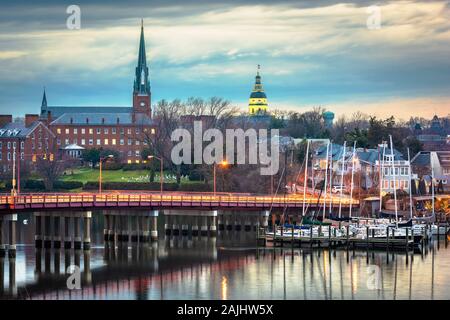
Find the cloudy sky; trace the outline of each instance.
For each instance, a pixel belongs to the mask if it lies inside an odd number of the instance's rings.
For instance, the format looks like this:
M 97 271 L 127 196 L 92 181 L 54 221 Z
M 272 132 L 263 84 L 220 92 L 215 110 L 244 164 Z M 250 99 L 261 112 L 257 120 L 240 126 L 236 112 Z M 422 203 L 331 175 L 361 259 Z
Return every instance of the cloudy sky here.
M 64 0 L 32 1 L 2 1 L 0 15 L 0 112 L 18 114 L 39 112 L 43 87 L 46 85 L 49 105 L 130 105 L 133 79 L 138 47 L 140 19 L 144 18 L 147 53 L 150 70 L 153 101 L 178 98 L 221 96 L 245 108 L 254 80 L 257 64 L 261 65 L 261 72 L 271 108 L 303 110 L 320 105 L 338 114 L 349 114 L 357 110 L 384 117 L 392 114 L 407 120 L 412 115 L 431 117 L 435 113 L 446 116 L 450 111 L 450 1 L 348 1 L 317 0 L 313 1 L 193 0 L 138 0 L 134 1 Z M 67 7 L 76 3 L 81 9 L 81 30 L 71 30 L 66 27 Z M 379 5 L 381 29 L 370 30 L 366 21 L 373 21 L 368 6 Z

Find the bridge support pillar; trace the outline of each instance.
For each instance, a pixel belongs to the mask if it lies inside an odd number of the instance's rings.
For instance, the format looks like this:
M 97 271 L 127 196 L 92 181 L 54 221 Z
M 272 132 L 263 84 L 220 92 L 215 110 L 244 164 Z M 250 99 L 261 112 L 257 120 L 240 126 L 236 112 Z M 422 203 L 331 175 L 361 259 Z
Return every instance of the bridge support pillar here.
M 154 242 L 158 241 L 158 230 L 157 225 L 158 227 L 157 220 L 158 222 L 159 211 L 157 210 L 155 210 L 150 213 L 151 221 L 151 232 L 150 237 L 152 242 Z
M 237 231 L 241 231 L 242 227 L 242 221 L 240 215 L 239 215 L 235 213 L 233 215 L 235 226 L 235 230 Z
M 110 223 L 111 225 L 111 218 L 113 217 L 106 212 L 104 214 L 104 231 L 103 229 L 104 240 L 105 242 L 110 241 L 109 238 L 109 236 L 111 228 Z
M 197 216 L 193 216 L 192 219 L 192 236 L 197 237 L 199 235 L 199 231 L 198 218 Z
M 115 247 L 115 242 L 118 241 L 118 218 L 116 214 L 115 213 L 111 213 L 110 218 L 111 228 L 109 236 L 109 240 L 113 242 L 114 242 L 114 249 Z
M 51 217 L 49 213 L 43 213 L 44 225 L 44 248 L 51 248 L 52 235 L 51 234 L 52 230 L 51 221 Z
M 65 214 L 64 217 L 64 248 L 67 249 L 71 249 L 72 245 L 72 240 L 70 230 L 70 222 L 71 218 L 70 214 Z
M 189 217 L 185 216 L 186 217 L 181 216 L 180 218 L 181 222 L 181 230 L 182 236 L 188 236 L 189 229 L 188 225 L 188 221 Z
M 83 213 L 83 229 L 84 233 L 83 242 L 83 249 L 85 250 L 89 250 L 91 245 L 91 225 L 92 213 L 91 211 L 87 211 Z
M 251 231 L 252 227 L 251 229 L 251 216 L 247 215 L 246 214 L 244 218 L 243 216 L 244 224 L 244 230 L 247 232 Z
M 73 218 L 74 227 L 73 225 L 74 231 L 74 248 L 75 250 L 79 250 L 81 249 L 81 245 L 80 226 L 80 218 L 78 214 L 75 214 Z
M 217 235 L 217 228 L 216 224 L 217 220 L 217 210 L 213 210 L 215 211 L 212 211 L 212 215 L 210 217 L 210 225 L 209 230 L 211 238 L 212 237 L 216 237 Z
M 131 242 L 138 242 L 139 238 L 139 218 L 137 214 L 130 216 L 131 232 L 131 234 L 130 239 L 131 237 Z
M 8 257 L 15 260 L 16 254 L 16 230 L 17 218 L 17 214 L 11 214 L 7 217 L 9 221 L 9 242 L 8 253 Z M 15 266 L 15 262 L 14 261 L 14 266 Z M 14 268 L 14 273 L 15 271 L 15 267 Z
M 172 230 L 170 222 L 170 216 L 166 214 L 165 215 L 165 226 L 164 224 L 165 234 L 166 236 L 170 236 L 172 232 Z
M 175 215 L 173 216 L 172 217 L 172 233 L 174 236 L 178 236 L 180 232 L 179 227 L 179 217 Z
M 266 228 L 268 227 L 268 220 L 270 211 L 268 210 L 264 210 L 266 211 L 261 212 L 260 217 L 260 226 Z
M 62 248 L 61 247 L 61 238 L 60 221 L 60 217 L 58 214 L 60 213 L 55 213 L 53 216 L 53 226 L 54 230 L 53 235 L 53 248 L 58 249 Z
M 141 231 L 139 239 L 139 241 L 143 243 L 148 242 L 150 237 L 149 226 L 149 219 L 148 215 L 144 214 L 142 214 L 139 216 L 141 227 Z
M 4 223 L 3 216 L 0 216 L 0 259 L 2 259 L 5 257 L 6 253 L 6 247 L 4 243 L 3 242 L 3 229 Z M 2 261 L 4 260 L 0 260 L 1 266 L 0 264 L 0 268 L 3 268 L 3 264 Z M 0 282 L 3 281 L 3 275 L 0 275 Z M 0 291 L 0 292 L 4 292 L 2 291 Z
M 232 224 L 233 218 L 232 220 L 233 216 L 233 215 L 228 213 L 226 215 L 225 213 L 224 219 L 225 217 L 225 222 L 226 230 L 228 231 L 232 231 L 233 229 L 233 222 Z
M 224 221 L 224 217 L 223 213 L 219 214 L 218 213 L 217 219 L 218 231 L 223 231 L 225 228 Z
M 122 215 L 124 214 L 120 215 L 121 223 L 121 241 L 127 243 L 129 242 L 129 236 L 128 215 Z
M 202 215 L 201 220 L 200 235 L 203 237 L 208 236 L 208 231 L 207 216 L 203 216 Z
M 35 247 L 38 248 L 42 248 L 42 218 L 40 213 L 36 213 L 34 214 L 35 226 Z

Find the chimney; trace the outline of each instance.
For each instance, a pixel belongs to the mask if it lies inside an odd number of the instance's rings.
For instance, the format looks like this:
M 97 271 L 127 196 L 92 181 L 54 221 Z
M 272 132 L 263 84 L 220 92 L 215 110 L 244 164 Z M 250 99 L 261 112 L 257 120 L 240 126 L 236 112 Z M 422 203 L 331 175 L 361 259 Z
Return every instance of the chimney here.
M 6 125 L 7 124 L 12 123 L 12 115 L 0 115 L 0 128 Z
M 37 121 L 38 121 L 39 117 L 39 115 L 35 114 L 25 114 L 25 126 L 28 128 L 32 124 Z
M 70 120 L 70 124 L 73 124 L 73 118 L 71 116 Z
M 119 122 L 119 117 L 117 117 L 117 124 L 119 124 L 120 120 Z
M 102 118 L 102 124 L 106 123 L 105 122 L 105 118 Z
M 86 118 L 86 124 L 89 124 L 89 118 Z

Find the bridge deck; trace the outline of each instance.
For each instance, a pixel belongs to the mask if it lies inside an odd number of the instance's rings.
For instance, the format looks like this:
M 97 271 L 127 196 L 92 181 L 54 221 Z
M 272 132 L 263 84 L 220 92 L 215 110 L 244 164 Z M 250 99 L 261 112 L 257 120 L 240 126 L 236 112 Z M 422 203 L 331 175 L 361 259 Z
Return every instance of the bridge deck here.
M 260 195 L 232 194 L 234 193 L 217 195 L 205 193 L 206 194 L 195 193 L 173 194 L 137 193 L 85 193 L 79 194 L 71 193 L 43 194 L 27 194 L 15 196 L 0 196 L 0 212 L 17 211 L 25 211 L 42 209 L 77 208 L 83 209 L 106 208 L 181 208 L 247 209 L 294 208 L 301 208 L 303 205 L 303 196 L 293 195 L 282 196 Z M 343 207 L 348 207 L 351 203 L 356 206 L 359 204 L 358 200 L 351 200 L 347 198 L 340 199 L 334 196 L 331 201 L 335 206 L 341 203 Z M 306 203 L 310 206 L 316 206 L 318 202 L 317 198 L 313 196 L 307 196 Z M 320 199 L 319 205 L 322 205 L 324 200 Z M 328 206 L 330 201 L 329 197 L 326 201 Z

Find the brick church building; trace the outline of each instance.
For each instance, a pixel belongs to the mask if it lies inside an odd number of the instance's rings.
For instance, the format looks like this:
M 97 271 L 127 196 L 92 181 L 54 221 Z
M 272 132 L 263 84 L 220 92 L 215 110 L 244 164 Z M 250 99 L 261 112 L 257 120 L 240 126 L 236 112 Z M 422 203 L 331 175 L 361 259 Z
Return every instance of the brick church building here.
M 147 64 L 143 24 L 141 29 L 138 58 L 133 89 L 132 106 L 120 107 L 112 106 L 108 107 L 102 106 L 54 106 L 48 105 L 45 89 L 42 101 L 39 119 L 53 132 L 56 138 L 56 148 L 62 153 L 66 153 L 71 156 L 78 157 L 84 149 L 95 148 L 100 148 L 117 151 L 120 155 L 120 160 L 125 163 L 140 163 L 142 159 L 141 153 L 146 144 L 145 137 L 151 137 L 155 132 L 156 128 L 152 120 L 151 97 L 151 92 L 149 78 L 149 70 Z

